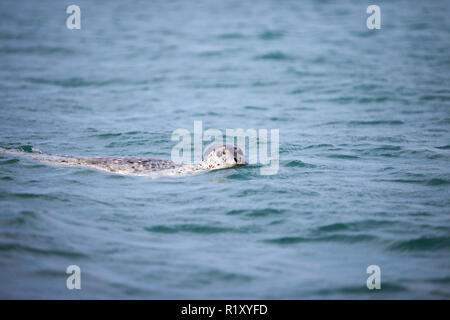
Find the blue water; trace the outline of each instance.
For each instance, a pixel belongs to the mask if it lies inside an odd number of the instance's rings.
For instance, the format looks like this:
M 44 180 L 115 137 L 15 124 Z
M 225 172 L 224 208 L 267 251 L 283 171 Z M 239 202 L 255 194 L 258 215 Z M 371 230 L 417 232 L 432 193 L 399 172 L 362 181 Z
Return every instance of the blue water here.
M 258 165 L 221 170 L 188 177 L 155 179 L 117 175 L 84 168 L 55 167 L 7 154 L 0 155 L 0 298 L 292 298 L 345 299 L 450 298 L 450 25 L 448 1 L 230 1 L 74 1 L 81 9 L 81 30 L 66 29 L 66 1 L 2 1 L 0 5 L 0 146 L 30 151 L 32 146 L 46 153 L 80 156 L 135 156 L 168 159 L 175 144 L 170 135 L 177 127 L 193 131 L 194 120 L 203 121 L 204 128 L 280 129 L 280 168 L 276 175 L 262 176 Z M 366 7 L 377 3 L 381 9 L 381 30 L 366 29 Z M 66 289 L 66 269 L 70 264 L 81 267 L 81 290 Z M 381 290 L 367 290 L 368 265 L 381 267 Z

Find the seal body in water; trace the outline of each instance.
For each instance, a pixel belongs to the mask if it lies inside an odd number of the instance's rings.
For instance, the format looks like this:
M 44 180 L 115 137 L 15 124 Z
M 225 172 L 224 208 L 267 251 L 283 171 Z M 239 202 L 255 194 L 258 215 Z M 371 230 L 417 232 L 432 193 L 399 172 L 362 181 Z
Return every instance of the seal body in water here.
M 208 171 L 245 165 L 245 158 L 241 149 L 232 145 L 222 144 L 214 144 L 207 148 L 200 163 L 196 164 L 178 164 L 170 160 L 143 158 L 129 158 L 99 157 L 95 158 L 63 156 L 49 155 L 41 153 L 29 153 L 14 149 L 10 149 L 0 148 L 0 152 L 23 156 L 45 163 L 62 166 L 81 167 L 87 167 L 99 170 L 121 174 L 155 177 L 163 175 L 172 176 L 184 175 L 201 171 Z

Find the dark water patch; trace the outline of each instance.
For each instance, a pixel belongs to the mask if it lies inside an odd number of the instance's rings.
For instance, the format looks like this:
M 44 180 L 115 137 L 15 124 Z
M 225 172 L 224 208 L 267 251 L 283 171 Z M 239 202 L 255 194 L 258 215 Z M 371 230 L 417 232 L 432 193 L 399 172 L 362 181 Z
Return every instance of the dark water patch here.
M 225 39 L 223 40 L 232 39 L 241 39 L 245 38 L 245 35 L 240 33 L 225 33 L 217 36 L 218 39 Z
M 262 40 L 273 40 L 280 39 L 284 36 L 284 32 L 280 31 L 273 31 L 267 30 L 265 31 L 259 35 L 259 38 Z
M 357 156 L 341 154 L 331 154 L 326 156 L 329 158 L 341 159 L 348 160 L 354 160 L 360 158 Z
M 350 231 L 363 231 L 380 227 L 390 226 L 396 223 L 395 222 L 384 220 L 374 220 L 368 219 L 370 220 L 365 220 L 353 222 L 341 223 L 335 223 L 322 226 L 317 228 L 317 232 L 329 232 Z
M 216 57 L 224 54 L 224 52 L 219 50 L 211 50 L 207 51 L 204 51 L 197 54 L 200 57 L 206 58 L 211 57 Z
M 20 162 L 20 160 L 16 158 L 12 159 L 6 160 L 3 161 L 0 161 L 0 165 L 7 165 L 16 163 Z
M 448 185 L 450 184 L 450 180 L 446 179 L 434 178 L 426 181 L 426 185 L 433 186 Z
M 200 112 L 192 114 L 194 117 L 198 117 L 215 116 L 220 116 L 220 114 L 216 112 L 212 111 L 207 111 L 209 112 Z M 161 140 L 161 142 L 165 142 L 165 140 Z
M 365 150 L 363 152 L 364 155 L 374 156 L 389 157 L 400 157 L 402 153 L 402 147 L 398 146 L 390 145 L 385 145 L 377 147 L 376 147 Z
M 373 148 L 372 147 L 371 151 L 398 151 L 402 150 L 402 147 L 398 146 L 390 145 L 384 145 L 379 147 Z
M 255 209 L 251 210 L 247 209 L 243 210 L 232 210 L 227 212 L 226 214 L 231 216 L 236 215 L 245 215 L 249 217 L 264 217 L 283 214 L 285 212 L 282 210 L 275 209 L 269 208 L 265 208 L 267 209 Z
M 399 120 L 376 120 L 372 121 L 349 121 L 347 124 L 350 126 L 370 126 L 385 125 L 389 125 L 393 126 L 400 125 L 404 124 L 404 122 Z
M 6 181 L 12 181 L 15 179 L 9 176 L 4 176 L 0 178 L 1 180 Z
M 307 238 L 303 237 L 295 237 L 295 236 L 275 238 L 273 239 L 267 239 L 263 241 L 274 244 L 287 245 L 308 242 L 333 242 L 352 243 L 356 243 L 364 241 L 371 241 L 377 239 L 375 236 L 367 235 L 347 235 L 341 234 L 343 235 L 334 235 L 319 237 L 311 237 Z
M 144 227 L 144 230 L 157 233 L 167 233 L 167 234 L 184 232 L 188 233 L 205 234 L 211 234 L 229 232 L 234 230 L 229 228 L 210 226 L 203 225 L 187 224 L 182 224 L 180 225 L 170 226 L 160 225 L 149 227 Z
M 400 251 L 430 251 L 446 249 L 450 249 L 450 237 L 446 236 L 425 236 L 414 239 L 402 241 L 399 241 L 389 246 L 389 250 Z
M 59 198 L 48 194 L 28 193 L 24 192 L 26 193 L 4 193 L 0 195 L 0 198 L 6 199 L 12 197 L 20 199 L 33 199 L 52 200 L 58 200 Z
M 239 86 L 239 85 L 235 83 L 217 82 L 210 86 L 208 85 L 203 85 L 199 87 L 202 88 L 210 88 L 225 89 L 238 88 Z
M 350 228 L 349 224 L 341 223 L 333 223 L 335 224 L 331 224 L 323 226 L 318 228 L 318 231 L 323 231 L 327 232 L 336 231 L 342 231 L 349 230 Z
M 426 281 L 433 283 L 446 284 L 450 284 L 450 277 L 445 277 L 441 278 L 435 278 L 429 279 Z
M 5 31 L 0 31 L 0 39 L 3 40 L 11 40 L 28 39 L 32 38 L 32 33 L 20 32 L 16 29 L 13 33 Z
M 385 111 L 381 108 L 370 108 L 365 110 L 367 111 L 365 112 L 369 112 L 374 113 Z
M 271 117 L 270 120 L 273 121 L 286 122 L 291 121 L 291 119 L 284 117 Z
M 20 213 L 13 216 L 7 215 L 5 215 L 1 216 L 0 220 L 0 224 L 4 226 L 21 226 L 27 223 L 27 222 L 35 220 L 37 218 L 37 214 L 35 213 L 36 212 L 24 210 L 26 211 L 21 211 Z
M 380 88 L 382 86 L 375 84 L 358 84 L 353 86 L 353 89 L 360 90 L 364 92 L 374 91 L 375 90 Z
M 41 270 L 40 270 L 33 272 L 33 274 L 39 277 L 60 278 L 62 278 L 66 277 L 66 272 L 59 270 L 43 269 Z
M 91 137 L 95 137 L 103 139 L 113 138 L 118 137 L 122 135 L 122 133 L 102 133 L 104 134 L 99 134 L 88 136 Z
M 226 176 L 227 179 L 234 180 L 249 180 L 251 178 L 247 173 L 237 172 L 239 173 L 234 173 Z
M 110 142 L 109 144 L 105 145 L 105 148 L 127 147 L 134 146 L 144 146 L 149 144 L 147 143 L 149 143 L 147 139 L 143 139 L 139 140 L 135 140 L 131 141 L 129 140 L 118 142 Z
M 248 105 L 250 106 L 245 106 L 244 109 L 249 110 L 268 110 L 268 108 L 267 107 L 257 106 L 252 106 Z
M 293 110 L 302 111 L 314 111 L 317 109 L 310 107 L 300 106 L 298 107 L 294 107 Z
M 437 149 L 446 150 L 450 150 L 450 145 L 446 145 L 442 146 L 436 147 Z
M 269 82 L 257 81 L 252 83 L 252 87 L 264 87 L 277 85 L 280 83 L 275 81 Z
M 292 90 L 290 93 L 290 94 L 294 94 L 294 95 L 303 93 L 304 92 L 306 91 L 303 89 L 294 89 L 296 90 Z
M 419 22 L 417 23 L 413 23 L 408 26 L 408 29 L 413 30 L 425 30 L 429 28 L 429 24 L 425 22 Z
M 390 100 L 390 98 L 385 96 L 380 96 L 382 97 L 370 97 L 360 98 L 355 101 L 360 104 L 365 104 L 380 103 L 385 102 L 389 100 Z
M 399 113 L 409 115 L 418 114 L 422 114 L 425 112 L 422 110 L 404 110 Z
M 437 186 L 446 185 L 450 184 L 450 180 L 446 179 L 434 178 L 430 179 L 401 179 L 375 179 L 372 181 L 385 182 L 401 183 L 410 184 L 417 184 L 429 186 Z
M 267 224 L 270 225 L 277 225 L 282 224 L 286 221 L 284 220 L 274 220 L 269 223 Z
M 287 167 L 291 167 L 308 168 L 313 168 L 317 167 L 315 165 L 306 163 L 299 160 L 291 160 L 293 161 L 289 161 L 286 165 Z
M 125 132 L 125 135 L 133 135 L 142 134 L 145 132 L 139 131 L 128 131 L 130 132 Z
M 294 58 L 279 51 L 275 51 L 273 52 L 272 52 L 256 56 L 255 57 L 256 60 L 265 60 L 284 61 L 289 61 L 294 59 Z
M 290 237 L 283 237 L 271 239 L 267 239 L 263 241 L 265 242 L 275 244 L 286 245 L 299 243 L 312 241 L 311 240 L 311 239 L 300 237 L 288 236 Z
M 409 216 L 420 217 L 429 217 L 433 216 L 433 215 L 427 212 L 415 212 L 411 213 L 408 213 Z
M 22 54 L 29 55 L 27 54 L 34 55 L 48 55 L 55 54 L 70 55 L 74 53 L 74 51 L 66 48 L 56 47 L 33 46 L 29 47 L 0 47 L 0 54 Z
M 303 148 L 304 150 L 308 149 L 325 148 L 334 148 L 334 145 L 330 144 L 312 144 L 314 145 L 309 145 Z
M 31 78 L 27 78 L 28 81 L 35 84 L 41 84 L 52 85 L 67 88 L 91 87 L 101 87 L 110 85 L 115 84 L 122 84 L 129 85 L 131 82 L 117 79 L 99 81 L 87 80 L 77 77 L 73 77 L 66 79 L 53 79 Z M 147 84 L 144 82 L 140 84 Z
M 420 98 L 421 101 L 434 101 L 445 102 L 450 101 L 450 96 L 434 95 L 425 95 Z
M 229 211 L 225 214 L 230 215 L 239 215 L 244 214 L 248 211 L 246 210 L 233 210 Z
M 87 257 L 85 254 L 73 251 L 67 250 L 47 249 L 43 249 L 20 244 L 10 243 L 0 243 L 0 252 L 22 252 L 40 255 L 49 256 L 56 256 L 70 258 L 78 258 L 78 259 Z
M 269 208 L 265 208 L 267 209 L 262 209 L 250 210 L 247 212 L 246 213 L 247 216 L 254 217 L 264 217 L 274 215 L 279 215 L 283 213 L 285 211 L 281 210 Z

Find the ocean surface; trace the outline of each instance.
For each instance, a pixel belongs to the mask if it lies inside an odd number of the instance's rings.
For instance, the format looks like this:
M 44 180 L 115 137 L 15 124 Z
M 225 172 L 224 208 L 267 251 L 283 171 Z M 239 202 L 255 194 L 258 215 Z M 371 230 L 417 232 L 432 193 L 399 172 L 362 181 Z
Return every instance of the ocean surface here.
M 450 298 L 450 41 L 450 1 L 205 1 L 0 1 L 0 147 L 76 156 L 131 156 L 169 159 L 176 142 L 171 140 L 172 132 L 180 127 L 193 132 L 194 121 L 202 121 L 204 129 L 280 129 L 280 168 L 276 175 L 261 175 L 259 164 L 184 177 L 153 179 L 113 174 L 85 168 L 56 167 L 8 154 L 0 154 L 0 298 L 135 299 L 185 298 L 362 299 Z M 366 27 L 367 5 L 376 4 L 381 8 L 381 30 L 370 30 Z M 68 30 L 66 8 L 72 3 L 81 7 L 81 30 Z M 81 290 L 68 290 L 66 268 L 72 264 L 81 268 Z M 370 264 L 381 268 L 381 290 L 369 290 L 366 285 Z

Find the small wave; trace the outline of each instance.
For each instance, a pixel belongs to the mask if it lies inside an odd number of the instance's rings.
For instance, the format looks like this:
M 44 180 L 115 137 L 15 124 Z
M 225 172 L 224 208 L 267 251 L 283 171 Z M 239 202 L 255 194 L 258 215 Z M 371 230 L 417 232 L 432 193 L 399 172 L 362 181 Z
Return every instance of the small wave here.
M 437 178 L 434 178 L 430 179 L 421 180 L 415 179 L 377 179 L 373 181 L 386 182 L 400 183 L 411 184 L 419 184 L 429 186 L 437 186 L 446 185 L 450 184 L 450 180 L 446 179 Z
M 325 148 L 334 148 L 334 145 L 330 144 L 312 144 L 314 145 L 309 145 L 303 148 L 304 149 L 306 150 L 307 149 Z
M 0 161 L 0 165 L 7 165 L 16 163 L 20 162 L 20 160 L 16 158 L 12 159 L 6 160 L 3 161 Z
M 226 213 L 228 215 L 239 215 L 243 214 L 252 217 L 262 217 L 282 214 L 285 211 L 271 208 L 267 208 L 265 209 L 244 210 L 232 210 Z
M 259 35 L 259 38 L 263 40 L 274 40 L 282 38 L 284 36 L 284 32 L 280 31 L 272 31 L 268 30 L 266 31 L 265 31 Z
M 283 214 L 282 213 L 285 211 L 281 210 L 269 208 L 264 209 L 244 210 L 232 210 L 228 212 L 227 211 L 227 215 L 237 215 L 244 214 L 248 216 L 258 217 Z
M 291 160 L 293 161 L 289 161 L 286 165 L 288 167 L 295 167 L 310 168 L 314 168 L 317 166 L 310 164 L 306 163 L 299 160 Z
M 19 244 L 11 243 L 0 243 L 0 252 L 3 251 L 10 252 L 8 251 L 17 252 L 24 252 L 41 255 L 46 255 L 46 256 L 50 255 L 63 257 L 74 258 L 83 258 L 87 257 L 85 254 L 68 250 L 44 249 Z
M 29 193 L 2 193 L 1 195 L 0 193 L 0 198 L 5 199 L 11 197 L 23 199 L 34 199 L 53 200 L 59 200 L 59 198 L 58 197 L 47 194 Z
M 445 102 L 450 101 L 450 96 L 434 95 L 425 95 L 420 98 L 420 100 L 425 101 L 434 101 Z
M 122 135 L 122 133 L 105 133 L 101 134 L 92 135 L 89 137 L 97 137 L 102 139 L 106 139 L 111 138 L 118 137 Z
M 217 36 L 218 39 L 241 39 L 246 37 L 242 34 L 238 33 L 225 33 Z
M 41 84 L 52 85 L 67 88 L 90 87 L 101 87 L 110 85 L 115 84 L 128 84 L 124 80 L 114 79 L 102 81 L 85 80 L 85 79 L 77 77 L 74 77 L 66 79 L 54 79 L 56 80 L 49 79 L 35 78 L 31 78 L 25 79 L 32 83 Z M 140 84 L 146 84 L 145 81 Z
M 446 185 L 450 184 L 450 180 L 446 179 L 435 178 L 428 180 L 426 183 L 426 185 L 433 186 Z
M 193 277 L 195 281 L 198 281 L 204 284 L 207 283 L 211 283 L 216 280 L 230 282 L 235 282 L 238 284 L 242 284 L 242 282 L 247 282 L 253 279 L 251 276 L 244 274 L 232 272 L 228 272 L 217 270 L 213 270 L 208 272 L 202 272 L 197 275 L 194 275 Z
M 74 53 L 74 51 L 69 49 L 64 48 L 52 47 L 35 46 L 31 47 L 6 47 L 0 48 L 0 54 L 32 54 L 30 55 L 37 54 L 47 55 L 50 54 L 58 54 L 69 55 Z
M 349 121 L 347 124 L 350 126 L 367 126 L 386 125 L 400 125 L 404 124 L 404 122 L 399 120 L 376 120 L 372 121 Z
M 397 251 L 429 251 L 445 249 L 450 249 L 450 237 L 438 236 L 440 237 L 422 237 L 414 239 L 396 242 L 389 247 L 389 249 Z
M 287 245 L 306 242 L 338 242 L 351 243 L 355 243 L 363 241 L 370 241 L 378 238 L 374 236 L 368 235 L 332 235 L 328 236 L 318 237 L 313 238 L 297 237 L 293 236 L 289 237 L 283 237 L 265 240 L 265 242 L 274 244 Z
M 197 54 L 197 56 L 205 58 L 212 57 L 216 57 L 224 54 L 224 52 L 220 50 L 206 50 L 208 51 L 203 51 Z
M 326 157 L 330 158 L 343 159 L 350 160 L 359 159 L 359 157 L 357 156 L 341 154 L 331 154 Z
M 244 109 L 249 110 L 267 110 L 267 108 L 266 107 L 256 106 L 245 106 Z
M 267 60 L 286 61 L 293 60 L 293 57 L 290 56 L 283 53 L 279 51 L 274 51 L 276 52 L 272 52 L 265 54 L 256 56 L 255 59 L 258 60 Z
M 449 284 L 450 284 L 450 277 L 445 277 L 441 278 L 436 278 L 428 279 L 427 281 L 432 283 Z
M 327 101 L 335 103 L 344 104 L 354 103 L 361 104 L 365 104 L 382 103 L 388 101 L 397 101 L 400 99 L 396 99 L 389 97 L 385 96 L 373 97 L 361 97 L 349 96 L 345 96 L 343 97 L 339 97 L 335 98 L 327 99 Z
M 371 151 L 398 151 L 402 150 L 402 147 L 393 145 L 385 145 L 371 149 Z
M 303 89 L 296 89 L 291 91 L 290 90 L 290 94 L 296 95 L 297 94 L 301 94 L 305 92 L 305 90 Z
M 235 173 L 228 175 L 227 174 L 227 179 L 234 180 L 249 180 L 250 178 L 248 174 L 240 172 L 236 173 Z
M 256 81 L 252 83 L 252 87 L 264 87 L 277 85 L 280 83 L 275 81 L 267 82 L 260 81 Z
M 176 233 L 183 232 L 203 234 L 210 234 L 228 232 L 233 231 L 233 229 L 220 227 L 200 225 L 188 224 L 180 224 L 182 225 L 168 226 L 160 225 L 149 227 L 143 227 L 147 231 L 159 233 Z
M 393 221 L 383 220 L 363 220 L 361 221 L 350 222 L 344 223 L 336 223 L 324 225 L 317 228 L 317 232 L 326 232 L 347 231 L 362 231 L 379 227 L 389 226 L 393 224 Z

